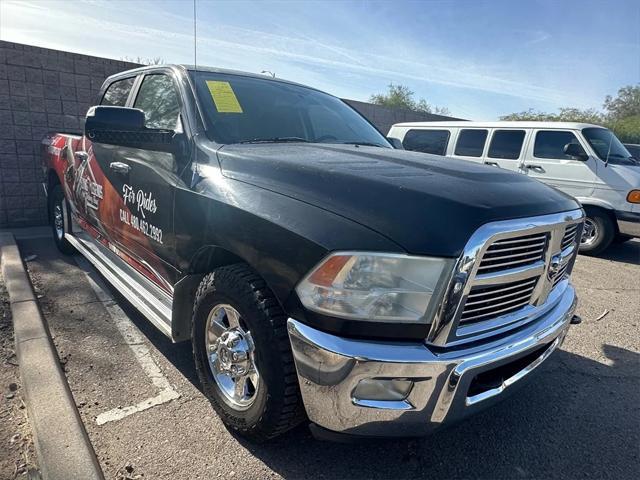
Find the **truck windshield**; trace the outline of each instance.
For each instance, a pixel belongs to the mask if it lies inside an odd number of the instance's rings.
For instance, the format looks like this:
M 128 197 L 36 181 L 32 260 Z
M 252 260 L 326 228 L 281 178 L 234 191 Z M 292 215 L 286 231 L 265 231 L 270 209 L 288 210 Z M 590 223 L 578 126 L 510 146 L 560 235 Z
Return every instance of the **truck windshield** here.
M 359 114 L 340 99 L 313 89 L 283 82 L 245 76 L 207 72 L 191 72 L 205 118 L 207 131 L 216 142 L 225 144 L 236 143 L 278 143 L 293 142 L 368 145 L 391 148 L 387 140 Z
M 589 127 L 582 130 L 583 134 L 600 159 L 611 164 L 630 165 L 638 165 L 638 163 L 632 156 L 616 136 L 610 130 L 603 128 L 599 128 Z

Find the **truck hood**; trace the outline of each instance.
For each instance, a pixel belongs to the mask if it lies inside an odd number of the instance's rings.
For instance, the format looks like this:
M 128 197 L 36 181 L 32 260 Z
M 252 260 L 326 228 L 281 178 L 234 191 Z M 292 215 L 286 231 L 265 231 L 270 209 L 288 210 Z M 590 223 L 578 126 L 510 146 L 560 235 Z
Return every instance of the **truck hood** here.
M 579 208 L 579 204 L 569 196 L 523 175 L 465 161 L 400 150 L 348 145 L 286 144 L 245 144 L 222 146 L 217 153 L 224 176 L 277 192 L 345 217 L 374 230 L 392 240 L 410 253 L 439 256 L 458 256 L 473 232 L 487 222 L 562 212 Z M 357 248 L 357 245 L 347 245 L 343 248 Z

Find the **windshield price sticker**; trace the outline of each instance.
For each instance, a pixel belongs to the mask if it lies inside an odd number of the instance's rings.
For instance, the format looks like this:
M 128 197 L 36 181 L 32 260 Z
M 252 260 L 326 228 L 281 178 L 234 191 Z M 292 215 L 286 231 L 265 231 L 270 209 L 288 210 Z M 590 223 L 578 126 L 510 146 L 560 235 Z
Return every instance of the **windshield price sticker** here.
M 214 102 L 217 110 L 220 113 L 244 113 L 233 90 L 229 82 L 223 81 L 206 81 L 207 86 Z

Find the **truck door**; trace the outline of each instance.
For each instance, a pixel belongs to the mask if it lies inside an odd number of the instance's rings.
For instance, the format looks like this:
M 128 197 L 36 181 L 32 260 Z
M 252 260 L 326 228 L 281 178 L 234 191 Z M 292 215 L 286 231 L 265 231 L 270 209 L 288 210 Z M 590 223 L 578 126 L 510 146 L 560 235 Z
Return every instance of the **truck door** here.
M 64 151 L 69 166 L 65 172 L 65 179 L 69 188 L 68 200 L 71 206 L 73 220 L 93 236 L 108 239 L 109 233 L 104 221 L 108 214 L 111 201 L 117 194 L 108 181 L 106 168 L 109 164 L 114 147 L 110 145 L 91 142 L 85 135 L 80 138 L 69 140 Z M 99 105 L 125 107 L 131 93 L 136 76 L 115 80 L 107 87 Z
M 553 130 L 537 130 L 534 134 L 534 138 L 523 166 L 527 175 L 550 185 L 574 197 L 588 197 L 592 195 L 596 178 L 597 160 L 590 156 L 586 161 L 564 154 L 564 147 L 571 142 L 580 145 L 584 152 L 584 147 L 574 133 L 569 130 Z
M 173 268 L 174 260 L 173 209 L 175 189 L 180 180 L 180 168 L 186 163 L 186 153 L 179 154 L 120 146 L 115 146 L 105 170 L 111 184 L 119 193 L 120 200 L 111 213 L 105 220 L 118 249 L 117 253 L 158 286 L 171 294 L 177 271 Z M 143 76 L 136 91 L 129 103 L 132 107 L 143 110 L 145 114 L 145 126 L 149 128 L 173 130 L 182 133 L 181 112 L 182 104 L 176 84 L 168 73 L 150 73 Z
M 522 129 L 496 129 L 492 131 L 490 143 L 484 158 L 484 163 L 490 165 L 517 172 L 522 172 L 521 165 L 521 160 L 527 132 Z

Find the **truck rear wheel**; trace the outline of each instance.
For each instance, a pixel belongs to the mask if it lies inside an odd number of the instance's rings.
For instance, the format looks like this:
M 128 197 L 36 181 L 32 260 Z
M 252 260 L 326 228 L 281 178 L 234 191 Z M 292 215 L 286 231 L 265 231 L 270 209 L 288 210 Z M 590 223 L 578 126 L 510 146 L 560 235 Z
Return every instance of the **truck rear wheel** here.
M 58 249 L 65 254 L 72 254 L 75 250 L 65 237 L 65 233 L 69 232 L 69 227 L 70 223 L 66 199 L 59 183 L 53 187 L 49 195 L 49 209 L 53 238 Z
M 192 326 L 193 351 L 197 372 L 205 394 L 226 426 L 244 436 L 259 441 L 270 439 L 296 426 L 305 418 L 296 372 L 286 327 L 286 318 L 276 299 L 259 276 L 243 263 L 219 268 L 204 277 L 196 293 Z
M 609 247 L 615 236 L 615 229 L 611 218 L 604 212 L 600 210 L 587 210 L 579 251 L 584 254 L 591 255 L 597 255 Z

